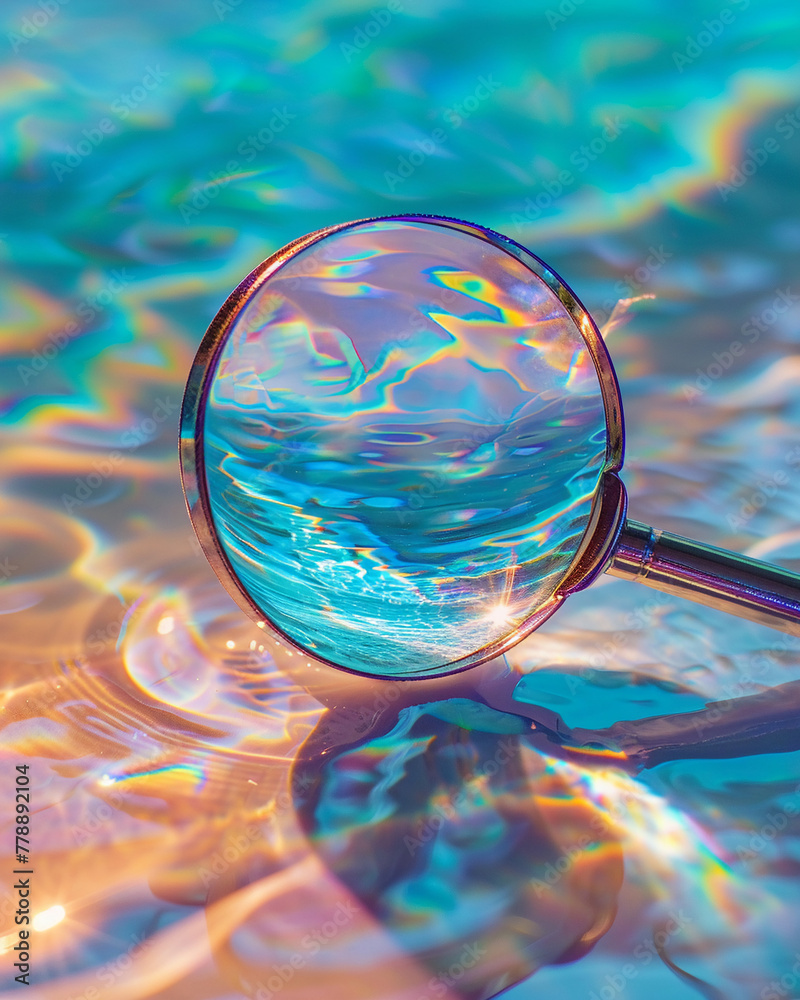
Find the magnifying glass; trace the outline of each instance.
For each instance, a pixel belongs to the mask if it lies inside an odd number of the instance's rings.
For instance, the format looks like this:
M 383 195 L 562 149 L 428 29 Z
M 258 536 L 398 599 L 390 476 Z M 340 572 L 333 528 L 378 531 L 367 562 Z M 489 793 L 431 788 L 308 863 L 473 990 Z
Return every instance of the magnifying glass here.
M 422 678 L 457 672 L 502 654 L 541 625 L 571 595 L 606 571 L 800 636 L 800 575 L 630 521 L 621 471 L 624 441 L 622 405 L 613 365 L 596 325 L 569 287 L 551 268 L 516 242 L 483 227 L 444 217 L 405 215 L 350 222 L 314 232 L 284 247 L 257 267 L 226 300 L 203 339 L 189 376 L 182 407 L 180 451 L 183 487 L 195 532 L 216 574 L 239 605 L 291 652 L 375 678 Z

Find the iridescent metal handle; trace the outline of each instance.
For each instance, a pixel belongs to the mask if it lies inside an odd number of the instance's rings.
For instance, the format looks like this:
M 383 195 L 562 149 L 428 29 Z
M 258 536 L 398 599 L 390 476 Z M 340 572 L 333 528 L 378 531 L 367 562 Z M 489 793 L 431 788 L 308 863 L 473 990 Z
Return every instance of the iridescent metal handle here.
M 682 597 L 800 637 L 800 575 L 750 558 L 650 527 L 634 521 L 626 520 L 606 570 L 611 575 L 640 582 L 664 592 Z

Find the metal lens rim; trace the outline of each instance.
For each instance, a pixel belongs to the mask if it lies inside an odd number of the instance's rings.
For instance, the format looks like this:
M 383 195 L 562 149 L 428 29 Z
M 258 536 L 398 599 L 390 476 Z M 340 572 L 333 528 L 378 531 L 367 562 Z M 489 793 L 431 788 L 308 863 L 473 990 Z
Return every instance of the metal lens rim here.
M 203 458 L 205 409 L 218 357 L 238 316 L 267 280 L 298 253 L 334 233 L 365 224 L 387 221 L 429 224 L 454 229 L 485 241 L 517 258 L 549 287 L 563 304 L 588 348 L 599 379 L 607 423 L 606 457 L 585 535 L 570 567 L 562 579 L 562 587 L 546 604 L 533 610 L 522 623 L 502 638 L 464 657 L 418 673 L 397 675 L 393 679 L 408 680 L 438 677 L 461 672 L 506 652 L 541 625 L 558 608 L 568 594 L 587 585 L 601 570 L 603 561 L 610 554 L 624 518 L 624 491 L 616 475 L 622 465 L 624 452 L 624 423 L 619 385 L 607 348 L 593 319 L 566 282 L 543 261 L 520 244 L 486 227 L 443 216 L 413 214 L 367 218 L 320 229 L 288 244 L 257 266 L 230 294 L 211 323 L 201 343 L 189 373 L 182 404 L 179 445 L 182 486 L 191 521 L 203 551 L 218 578 L 240 608 L 280 644 L 317 662 L 363 677 L 388 678 L 385 674 L 372 674 L 323 657 L 296 642 L 270 620 L 244 589 L 218 538 L 214 525 Z M 609 494 L 616 498 L 613 502 L 604 500 Z

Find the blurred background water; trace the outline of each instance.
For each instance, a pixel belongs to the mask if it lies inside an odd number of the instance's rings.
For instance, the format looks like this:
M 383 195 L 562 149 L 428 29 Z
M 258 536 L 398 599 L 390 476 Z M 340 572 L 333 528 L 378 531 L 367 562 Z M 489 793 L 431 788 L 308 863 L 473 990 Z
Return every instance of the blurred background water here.
M 508 2 L 496 10 L 462 0 L 272 4 L 252 0 L 7 2 L 2 6 L 0 254 L 3 263 L 0 589 L 4 782 L 11 802 L 14 764 L 31 764 L 35 931 L 31 996 L 44 1000 L 156 998 L 475 997 L 663 998 L 800 997 L 800 695 L 800 641 L 609 578 L 576 597 L 504 661 L 462 675 L 457 683 L 375 684 L 299 664 L 269 645 L 227 598 L 193 541 L 180 490 L 176 441 L 181 392 L 195 348 L 225 295 L 265 256 L 293 238 L 336 221 L 408 211 L 465 217 L 518 239 L 562 273 L 604 327 L 626 400 L 630 510 L 637 519 L 800 569 L 800 417 L 800 17 L 789 3 Z M 12 826 L 3 833 L 2 997 L 13 995 Z M 610 320 L 618 299 L 635 300 Z

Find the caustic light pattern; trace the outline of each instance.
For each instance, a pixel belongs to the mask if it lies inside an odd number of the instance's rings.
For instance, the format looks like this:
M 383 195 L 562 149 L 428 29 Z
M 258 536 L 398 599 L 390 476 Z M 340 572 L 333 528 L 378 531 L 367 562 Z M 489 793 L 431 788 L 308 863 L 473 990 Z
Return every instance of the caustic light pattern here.
M 231 328 L 218 356 L 207 399 L 203 428 L 207 485 L 216 534 L 239 581 L 265 616 L 294 641 L 324 659 L 370 674 L 431 674 L 508 634 L 555 593 L 585 530 L 606 453 L 606 422 L 598 376 L 580 331 L 555 293 L 517 257 L 475 235 L 437 223 L 395 219 L 362 223 L 323 237 L 293 257 L 260 286 Z

